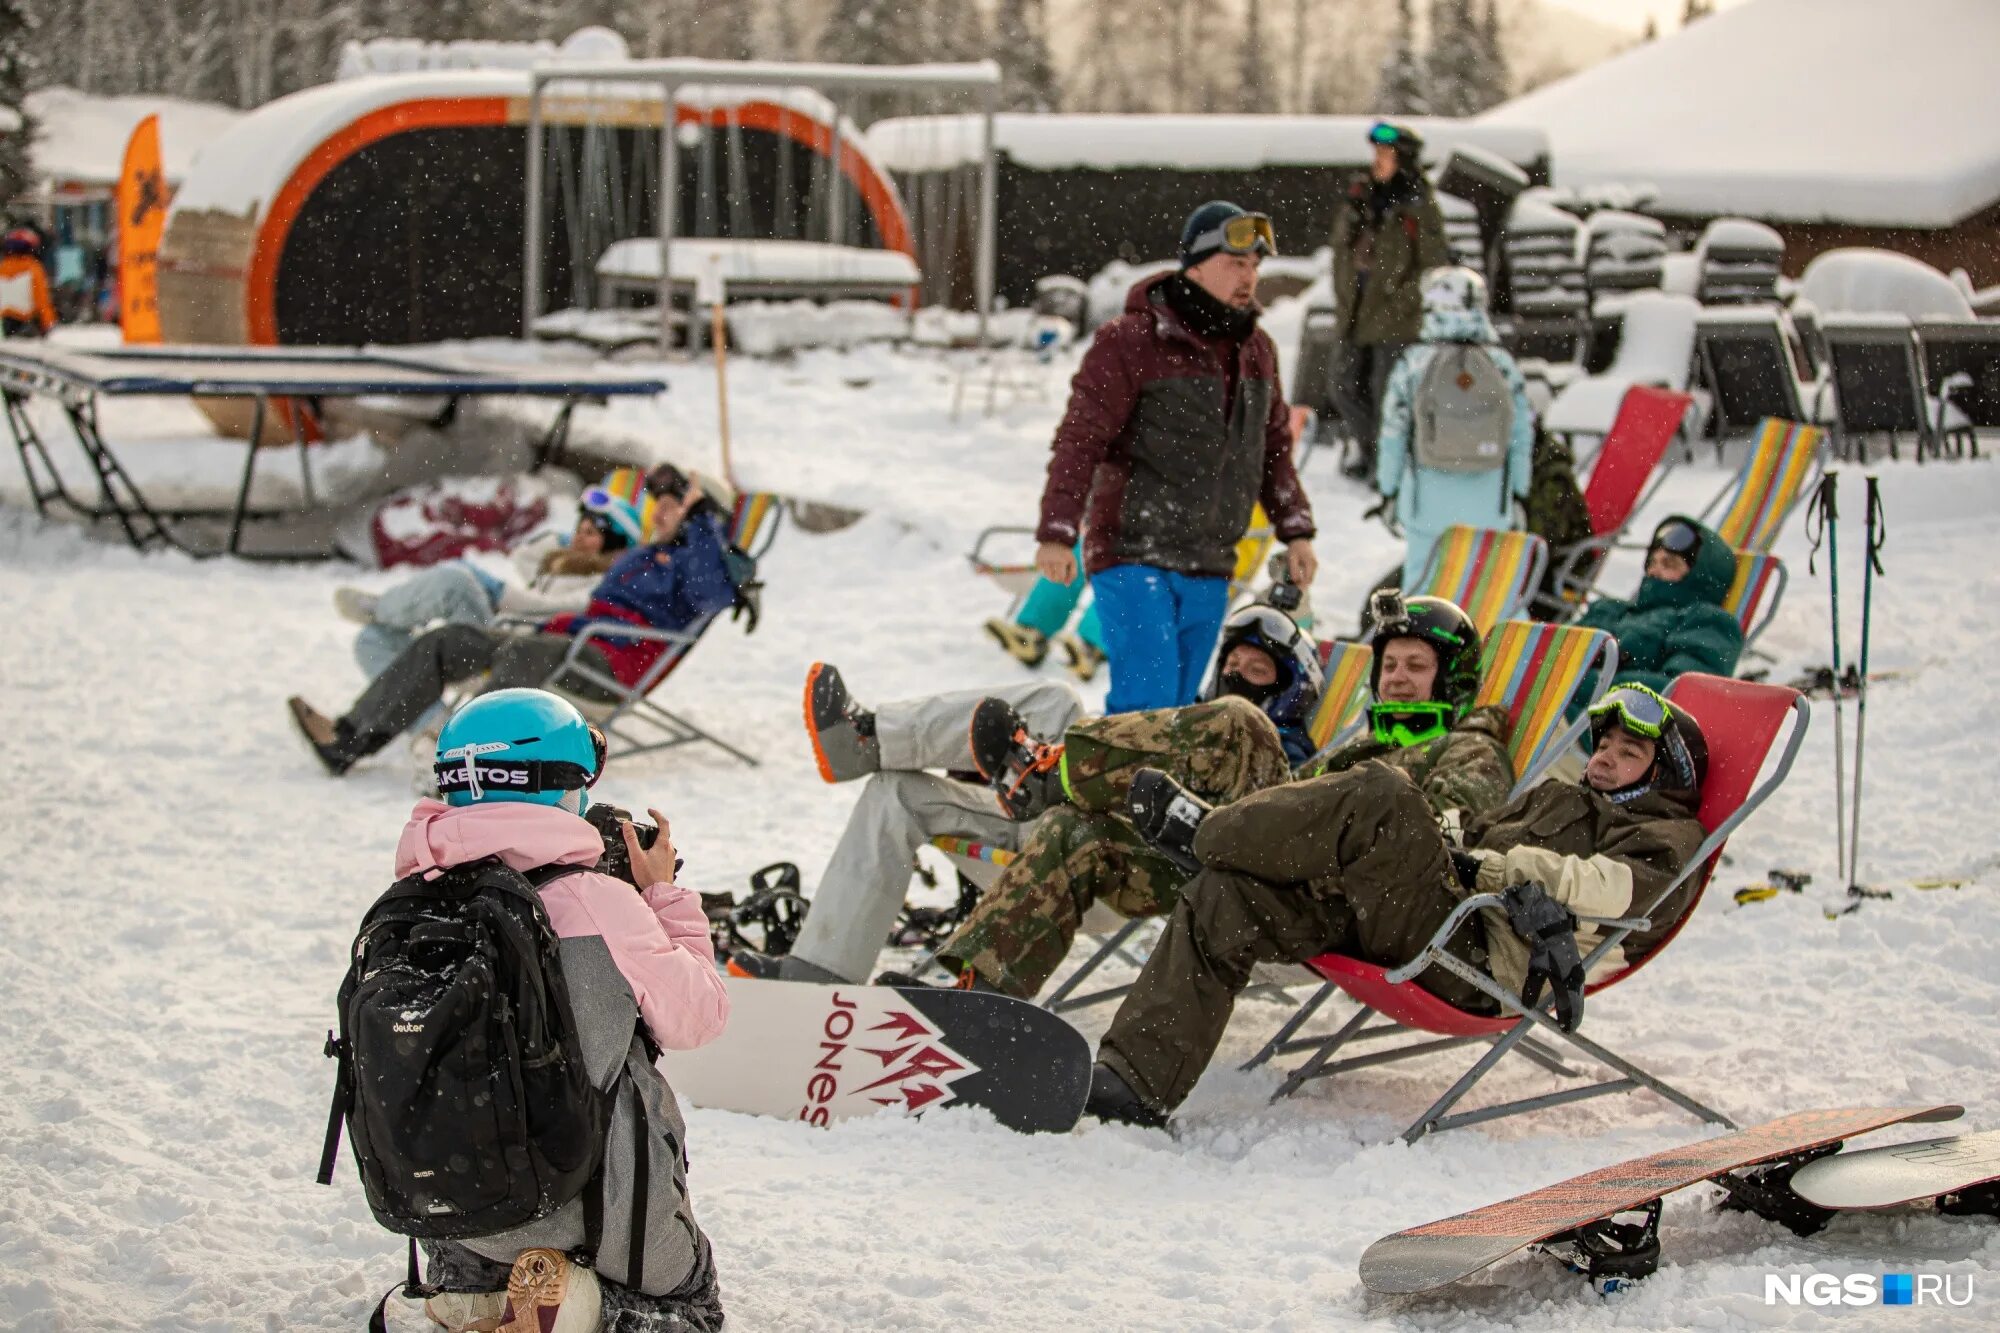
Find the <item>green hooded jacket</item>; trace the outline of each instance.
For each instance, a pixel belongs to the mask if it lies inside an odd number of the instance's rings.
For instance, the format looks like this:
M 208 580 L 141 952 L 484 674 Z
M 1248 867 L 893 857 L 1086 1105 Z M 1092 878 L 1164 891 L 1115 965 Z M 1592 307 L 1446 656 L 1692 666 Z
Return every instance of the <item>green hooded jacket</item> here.
M 1614 683 L 1638 683 L 1663 693 L 1674 677 L 1692 671 L 1727 676 L 1733 674 L 1743 647 L 1743 633 L 1735 617 L 1722 608 L 1735 575 L 1736 554 L 1716 532 L 1683 516 L 1675 516 L 1695 527 L 1702 537 L 1689 575 L 1675 584 L 1645 577 L 1635 599 L 1602 598 L 1587 609 L 1579 624 L 1606 631 L 1617 641 L 1620 662 Z

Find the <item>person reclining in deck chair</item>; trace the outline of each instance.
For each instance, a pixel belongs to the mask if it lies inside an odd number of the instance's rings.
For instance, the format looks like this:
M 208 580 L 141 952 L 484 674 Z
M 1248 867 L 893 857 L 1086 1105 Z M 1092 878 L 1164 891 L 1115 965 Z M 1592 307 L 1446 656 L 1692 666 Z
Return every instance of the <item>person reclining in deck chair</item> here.
M 824 872 L 797 941 L 782 959 L 736 949 L 729 965 L 739 975 L 806 981 L 867 981 L 904 900 L 917 850 L 938 835 L 961 837 L 1010 851 L 1021 845 L 1036 810 L 1012 814 L 981 782 L 969 744 L 973 714 L 991 690 L 957 692 L 865 708 L 851 698 L 836 667 L 816 663 L 808 674 L 804 704 L 816 761 L 827 782 L 868 779 Z M 1274 753 L 1267 766 L 1277 773 L 1312 753 L 1306 727 L 1317 705 L 1322 679 L 1316 648 L 1281 611 L 1253 603 L 1227 620 L 1208 692 L 1211 701 L 1188 711 L 1205 717 L 1232 700 L 1261 725 Z M 1085 716 L 1082 702 L 1066 685 L 1033 681 L 996 694 L 1043 734 L 1060 734 Z
M 1000 705 L 986 708 L 999 733 L 1000 754 L 980 756 L 1003 785 L 1003 800 L 1046 807 L 1023 846 L 937 957 L 968 988 L 993 989 L 1025 1000 L 1036 995 L 1068 953 L 1083 914 L 1099 898 L 1127 917 L 1160 915 L 1173 910 L 1187 873 L 1140 837 L 1127 812 L 1133 778 L 1144 769 L 1164 769 L 1212 804 L 1224 804 L 1290 781 L 1294 772 L 1267 722 L 1250 710 L 1213 705 L 1107 718 L 1070 727 L 1060 747 L 1038 743 Z M 1436 817 L 1459 819 L 1499 807 L 1513 784 L 1504 708 L 1471 709 L 1479 684 L 1480 638 L 1469 617 L 1445 598 L 1380 599 L 1370 679 L 1375 693 L 1370 733 L 1302 766 L 1307 775 L 1340 772 L 1380 759 L 1408 775 Z
M 598 583 L 626 550 L 643 543 L 650 516 L 613 489 L 613 477 L 583 492 L 573 532 L 546 532 L 514 547 L 508 554 L 521 582 L 507 582 L 468 560 L 456 559 L 423 569 L 379 594 L 348 585 L 337 588 L 332 596 L 337 613 L 362 627 L 355 639 L 354 654 L 367 680 L 375 679 L 414 642 L 420 632 L 439 623 L 487 626 L 497 618 L 555 614 L 585 610 Z
M 1160 1127 L 1191 1091 L 1211 1058 L 1255 965 L 1338 953 L 1390 967 L 1415 959 L 1461 899 L 1477 894 L 1509 894 L 1509 910 L 1487 908 L 1467 919 L 1445 947 L 1516 994 L 1524 992 L 1538 957 L 1512 922 L 1573 930 L 1578 959 L 1594 948 L 1598 931 L 1553 911 L 1613 919 L 1639 909 L 1685 868 L 1706 836 L 1695 816 L 1707 767 L 1707 746 L 1693 717 L 1641 685 L 1616 687 L 1590 710 L 1594 749 L 1582 783 L 1543 781 L 1493 814 L 1467 820 L 1461 842 L 1453 843 L 1408 774 L 1380 762 L 1258 794 L 1212 811 L 1161 773 L 1143 775 L 1132 784 L 1140 831 L 1191 870 L 1167 928 L 1102 1040 L 1086 1113 L 1101 1119 Z M 1693 878 L 1650 914 L 1650 926 L 1600 963 L 1610 970 L 1655 948 L 1694 901 Z M 1415 980 L 1438 997 L 1468 1010 L 1493 1013 L 1489 996 L 1435 964 Z
M 1659 524 L 1649 543 L 1644 575 L 1634 600 L 1603 597 L 1586 609 L 1578 624 L 1608 632 L 1618 643 L 1619 661 L 1614 684 L 1637 683 L 1662 692 L 1675 677 L 1690 671 L 1732 676 L 1743 647 L 1743 632 L 1735 617 L 1722 608 L 1736 572 L 1736 554 L 1716 532 L 1689 518 L 1674 515 Z
M 584 612 L 560 615 L 524 632 L 452 623 L 424 632 L 375 679 L 342 717 L 328 719 L 296 695 L 287 700 L 293 721 L 329 772 L 337 777 L 420 721 L 452 685 L 488 673 L 482 690 L 539 685 L 562 663 L 574 634 L 592 623 L 623 623 L 670 631 L 690 631 L 739 601 L 723 514 L 686 475 L 669 465 L 655 469 L 650 484 L 659 490 L 649 544 L 627 552 L 599 582 Z M 614 635 L 585 644 L 577 662 L 631 688 L 670 644 Z M 618 694 L 571 671 L 554 686 L 588 702 L 616 703 Z

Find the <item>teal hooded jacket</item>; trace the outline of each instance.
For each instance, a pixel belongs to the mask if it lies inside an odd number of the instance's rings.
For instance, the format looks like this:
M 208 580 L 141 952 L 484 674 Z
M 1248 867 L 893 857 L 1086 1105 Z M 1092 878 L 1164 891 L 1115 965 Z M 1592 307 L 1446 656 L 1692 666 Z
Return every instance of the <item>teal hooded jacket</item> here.
M 1716 532 L 1683 516 L 1676 516 L 1695 527 L 1702 537 L 1689 575 L 1675 583 L 1644 577 L 1634 600 L 1604 597 L 1589 607 L 1578 623 L 1610 633 L 1619 645 L 1619 667 L 1614 683 L 1636 683 L 1663 692 L 1674 677 L 1692 671 L 1728 676 L 1734 672 L 1743 647 L 1743 633 L 1735 617 L 1722 608 L 1735 575 L 1736 554 Z

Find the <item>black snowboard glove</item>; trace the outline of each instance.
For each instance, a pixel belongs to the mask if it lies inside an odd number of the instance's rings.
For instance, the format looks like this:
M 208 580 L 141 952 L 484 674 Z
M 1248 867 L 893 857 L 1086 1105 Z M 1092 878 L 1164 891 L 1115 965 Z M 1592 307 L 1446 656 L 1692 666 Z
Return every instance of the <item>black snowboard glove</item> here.
M 1467 890 L 1475 889 L 1481 863 L 1479 859 L 1471 854 L 1457 849 L 1450 849 L 1449 854 L 1454 874 L 1460 885 Z
M 1530 1008 L 1537 1008 L 1545 985 L 1552 987 L 1558 1026 L 1567 1033 L 1577 1029 L 1583 1014 L 1585 974 L 1575 940 L 1576 919 L 1569 910 L 1549 897 L 1540 885 L 1531 883 L 1509 887 L 1501 896 L 1512 929 L 1530 946 L 1529 973 L 1522 990 L 1522 1000 Z
M 1201 822 L 1211 811 L 1211 806 L 1189 792 L 1165 772 L 1143 767 L 1133 777 L 1127 799 L 1128 813 L 1141 837 L 1187 875 L 1192 876 L 1200 870 L 1201 865 L 1192 848 Z

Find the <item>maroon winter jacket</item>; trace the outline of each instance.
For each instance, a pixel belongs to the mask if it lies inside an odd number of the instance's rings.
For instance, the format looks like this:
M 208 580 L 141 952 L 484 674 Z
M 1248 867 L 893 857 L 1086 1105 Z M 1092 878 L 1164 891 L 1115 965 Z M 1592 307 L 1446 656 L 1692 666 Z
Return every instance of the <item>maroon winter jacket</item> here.
M 1122 564 L 1146 565 L 1197 576 L 1228 577 L 1234 572 L 1235 547 L 1260 499 L 1281 542 L 1315 535 L 1312 514 L 1292 461 L 1289 414 L 1278 379 L 1275 345 L 1261 328 L 1240 344 L 1197 336 L 1165 303 L 1162 274 L 1134 286 L 1123 315 L 1099 329 L 1073 381 L 1068 409 L 1055 437 L 1036 539 L 1070 545 L 1086 529 L 1084 565 L 1091 574 Z

